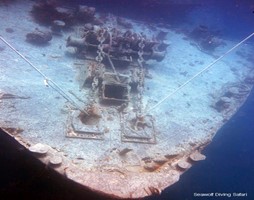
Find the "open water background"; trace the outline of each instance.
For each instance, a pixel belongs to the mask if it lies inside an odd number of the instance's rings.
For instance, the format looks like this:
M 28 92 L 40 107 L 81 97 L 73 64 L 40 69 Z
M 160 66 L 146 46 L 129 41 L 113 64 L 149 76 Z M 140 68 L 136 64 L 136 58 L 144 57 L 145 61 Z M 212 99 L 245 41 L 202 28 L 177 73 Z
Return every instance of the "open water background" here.
M 254 200 L 254 99 L 254 92 L 252 92 L 245 104 L 237 113 L 217 134 L 212 142 L 203 152 L 207 156 L 206 160 L 198 163 L 185 173 L 182 176 L 179 182 L 162 192 L 161 196 L 145 198 L 151 200 L 160 200 L 164 199 L 181 200 L 204 199 L 229 199 Z M 190 23 L 200 23 L 214 27 L 222 31 L 222 36 L 229 39 L 238 41 L 254 31 L 254 1 L 248 0 L 231 0 L 187 1 L 162 1 L 144 0 L 140 1 L 136 0 L 95 0 L 88 0 L 86 1 L 68 1 L 74 3 L 92 5 L 105 12 L 111 12 L 118 15 L 154 23 L 166 23 L 173 27 L 182 27 L 187 24 L 191 20 L 197 20 Z M 56 200 L 60 199 L 104 199 L 99 196 L 94 194 L 89 191 L 85 191 L 77 185 L 59 176 L 39 163 L 28 154 L 24 149 L 1 131 L 0 136 L 0 199 L 52 199 Z M 230 198 L 224 197 L 209 197 L 211 198 L 194 197 L 194 193 L 247 193 L 247 197 Z M 254 44 L 252 39 L 249 44 Z

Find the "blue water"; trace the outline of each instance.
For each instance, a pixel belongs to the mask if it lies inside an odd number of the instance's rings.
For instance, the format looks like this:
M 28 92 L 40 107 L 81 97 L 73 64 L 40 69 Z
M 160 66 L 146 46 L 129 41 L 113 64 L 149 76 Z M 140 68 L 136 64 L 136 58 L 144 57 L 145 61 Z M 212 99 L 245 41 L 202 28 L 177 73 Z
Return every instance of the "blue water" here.
M 180 181 L 168 188 L 160 196 L 145 198 L 148 200 L 179 200 L 212 199 L 229 199 L 254 200 L 254 113 L 254 92 L 252 92 L 245 104 L 237 113 L 215 136 L 211 144 L 207 146 L 203 152 L 207 157 L 207 159 L 196 164 L 189 170 L 181 176 Z M 188 24 L 203 24 L 221 31 L 222 36 L 227 39 L 238 41 L 254 31 L 254 0 L 231 0 L 187 1 L 173 1 L 165 0 L 163 1 L 149 0 L 87 0 L 85 1 L 70 1 L 73 3 L 90 5 L 96 7 L 98 11 L 111 12 L 117 15 L 139 20 L 144 20 L 148 23 L 162 23 L 171 25 L 174 28 L 188 26 Z M 247 193 L 247 197 L 230 198 L 226 197 L 194 197 L 194 193 Z M 10 161 L 2 155 L 1 163 Z M 59 193 L 56 199 L 64 199 L 58 191 L 53 194 Z M 8 174 L 8 169 L 3 172 Z M 254 43 L 252 38 L 250 42 Z
M 96 7 L 99 12 L 112 13 L 118 16 L 120 16 L 156 24 L 161 23 L 169 24 L 174 27 L 190 24 L 200 24 L 210 26 L 216 29 L 220 29 L 225 36 L 238 39 L 241 39 L 249 34 L 253 32 L 254 22 L 254 0 L 220 0 L 222 1 L 214 0 L 142 0 L 84 0 L 86 1 L 79 0 L 75 0 L 68 4 L 72 6 L 75 4 L 83 4 Z M 66 0 L 67 3 L 71 1 Z
M 217 133 L 212 142 L 203 152 L 207 156 L 206 160 L 198 163 L 183 175 L 176 184 L 162 192 L 161 196 L 146 198 L 146 200 L 177 200 L 208 199 L 235 199 L 254 200 L 254 147 L 253 143 L 254 139 L 254 92 L 253 90 L 247 101 L 244 105 L 230 121 Z M 229 193 L 233 196 L 233 193 L 247 193 L 248 197 L 208 197 L 194 197 L 194 193 Z
M 204 161 L 198 163 L 188 171 L 182 175 L 179 182 L 168 188 L 160 196 L 145 198 L 148 200 L 171 200 L 216 199 L 235 199 L 254 200 L 254 103 L 254 93 L 253 91 L 244 105 L 230 121 L 217 133 L 212 142 L 203 152 L 208 158 Z M 146 20 L 153 23 L 160 22 L 167 23 L 175 28 L 184 26 L 188 24 L 203 24 L 221 31 L 221 35 L 228 40 L 238 41 L 254 31 L 254 1 L 248 0 L 240 1 L 234 0 L 210 1 L 182 1 L 182 4 L 177 1 L 177 5 L 171 3 L 160 5 L 160 2 L 174 2 L 172 1 L 147 1 L 146 9 L 142 9 L 145 1 L 128 1 L 133 3 L 128 5 L 124 11 L 116 5 L 113 7 L 108 6 L 110 10 L 116 13 L 121 9 L 121 13 L 131 18 L 135 17 L 142 20 L 145 16 Z M 231 197 L 195 197 L 194 193 L 214 193 L 214 195 L 231 195 Z M 233 193 L 243 193 L 248 196 L 242 197 L 233 197 Z M 132 8 L 132 13 L 128 13 L 128 8 Z M 154 3 L 150 7 L 148 2 Z M 253 44 L 253 38 L 250 42 Z

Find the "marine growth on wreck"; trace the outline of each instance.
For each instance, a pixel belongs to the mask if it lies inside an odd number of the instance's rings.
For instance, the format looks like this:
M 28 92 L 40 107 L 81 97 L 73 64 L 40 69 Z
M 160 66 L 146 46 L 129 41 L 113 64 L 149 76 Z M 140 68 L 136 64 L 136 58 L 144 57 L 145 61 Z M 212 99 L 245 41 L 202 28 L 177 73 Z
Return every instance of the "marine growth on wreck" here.
M 0 22 L 1 27 L 7 27 L 1 34 L 1 42 L 0 51 L 6 59 L 0 60 L 1 64 L 7 66 L 0 72 L 7 75 L 1 80 L 0 97 L 1 117 L 0 126 L 28 149 L 37 158 L 61 174 L 97 192 L 122 198 L 138 198 L 154 194 L 159 194 L 162 190 L 178 181 L 181 175 L 195 163 L 206 158 L 202 153 L 203 148 L 208 144 L 221 126 L 236 112 L 246 99 L 254 83 L 253 67 L 247 67 L 240 70 L 235 61 L 219 62 L 225 57 L 234 54 L 236 59 L 248 60 L 251 50 L 251 46 L 245 49 L 239 46 L 254 35 L 254 33 L 238 43 L 230 43 L 209 27 L 201 24 L 190 29 L 180 31 L 150 23 L 129 19 L 111 14 L 100 13 L 96 8 L 85 5 L 69 7 L 56 4 L 51 1 L 42 1 L 38 3 L 26 1 L 21 6 L 20 15 L 29 19 L 12 31 L 4 22 Z M 16 20 L 0 7 L 11 23 Z M 16 35 L 14 40 L 9 34 Z M 9 6 L 10 11 L 16 7 Z M 19 75 L 12 73 L 20 71 Z M 212 78 L 211 73 L 215 74 Z

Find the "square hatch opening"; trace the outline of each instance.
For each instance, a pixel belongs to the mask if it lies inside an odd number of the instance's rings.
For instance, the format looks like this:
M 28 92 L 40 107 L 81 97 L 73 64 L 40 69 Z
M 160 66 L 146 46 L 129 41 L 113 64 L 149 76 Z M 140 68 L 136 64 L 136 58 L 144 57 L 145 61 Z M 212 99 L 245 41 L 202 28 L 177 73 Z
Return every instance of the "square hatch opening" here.
M 116 75 L 112 73 L 104 73 L 104 75 L 102 85 L 102 100 L 109 102 L 113 102 L 117 103 L 117 102 L 121 103 L 129 101 L 129 84 L 128 86 L 129 81 L 128 76 L 122 75 L 118 75 L 119 80 L 117 80 Z
M 128 100 L 128 96 L 127 87 L 122 85 L 112 84 L 105 84 L 104 89 L 104 97 L 111 99 L 122 100 Z

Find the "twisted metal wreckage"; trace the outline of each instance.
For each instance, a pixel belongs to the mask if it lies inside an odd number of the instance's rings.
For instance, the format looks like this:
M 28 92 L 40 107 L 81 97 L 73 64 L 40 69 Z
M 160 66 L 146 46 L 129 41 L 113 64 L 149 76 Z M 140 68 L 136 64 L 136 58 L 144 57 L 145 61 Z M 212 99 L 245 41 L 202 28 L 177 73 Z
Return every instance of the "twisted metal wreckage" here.
M 67 40 L 67 47 L 75 47 L 78 55 L 86 59 L 90 60 L 84 73 L 84 79 L 83 86 L 91 88 L 90 95 L 90 101 L 83 112 L 75 111 L 69 116 L 69 125 L 67 133 L 67 137 L 73 137 L 93 139 L 102 139 L 105 131 L 109 131 L 104 127 L 108 118 L 107 114 L 112 109 L 117 109 L 120 115 L 121 131 L 121 142 L 156 143 L 154 125 L 154 121 L 151 115 L 143 115 L 143 109 L 142 100 L 144 89 L 144 79 L 150 75 L 145 67 L 145 61 L 152 59 L 160 62 L 165 57 L 168 44 L 160 41 L 152 40 L 147 39 L 147 35 L 134 33 L 129 30 L 123 33 L 115 28 L 109 29 L 90 24 L 81 29 L 81 38 L 69 36 Z M 97 105 L 104 104 L 104 111 L 101 111 Z M 132 106 L 132 110 L 128 109 Z

